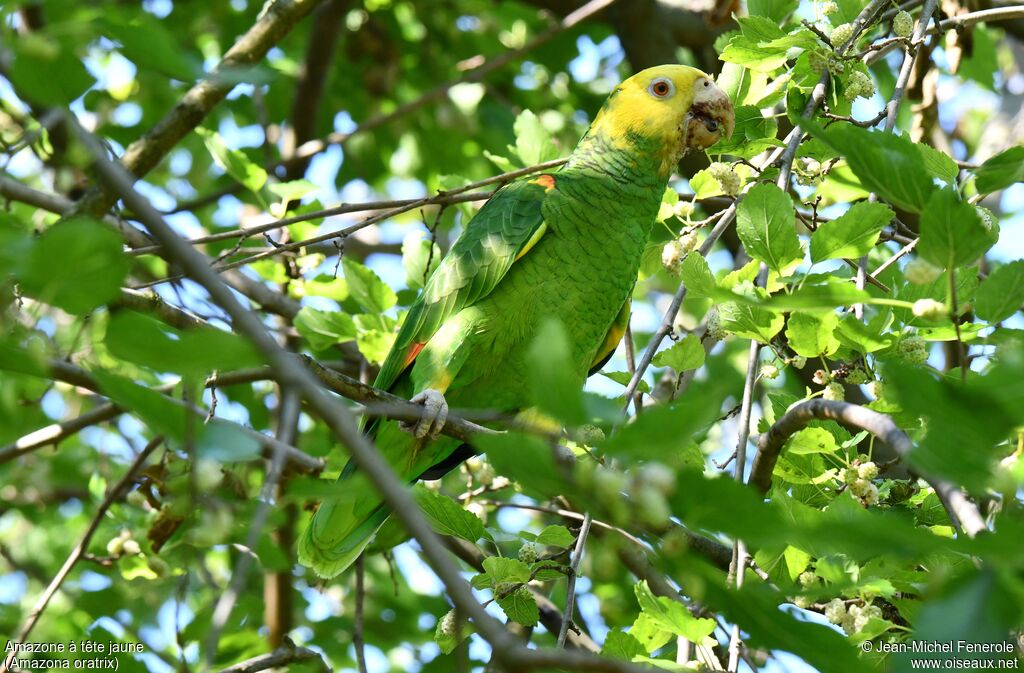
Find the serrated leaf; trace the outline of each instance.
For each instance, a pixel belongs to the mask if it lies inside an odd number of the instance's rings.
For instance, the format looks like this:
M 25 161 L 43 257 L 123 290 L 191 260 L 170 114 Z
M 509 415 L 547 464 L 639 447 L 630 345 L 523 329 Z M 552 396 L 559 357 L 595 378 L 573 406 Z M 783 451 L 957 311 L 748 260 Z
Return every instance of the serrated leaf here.
M 716 281 L 705 258 L 698 253 L 692 252 L 684 258 L 680 270 L 680 274 L 689 294 L 696 297 L 711 297 L 717 288 Z
M 856 258 L 866 255 L 873 248 L 877 241 L 882 228 L 892 220 L 893 212 L 887 205 L 879 203 L 864 202 L 855 204 L 845 213 L 834 220 L 821 223 L 811 236 L 810 249 L 811 260 L 816 263 L 827 259 Z
M 955 185 L 959 172 L 959 167 L 953 159 L 943 152 L 923 143 L 919 143 L 917 148 L 921 155 L 925 165 L 929 173 L 950 185 Z
M 746 250 L 753 258 L 764 262 L 773 270 L 782 275 L 793 265 L 804 258 L 795 229 L 795 211 L 790 197 L 775 185 L 762 183 L 751 188 L 738 206 L 736 221 L 736 230 Z
M 566 527 L 559 525 L 549 525 L 537 536 L 536 543 L 540 545 L 553 546 L 564 548 L 570 548 L 575 542 L 575 538 L 572 534 Z
M 347 257 L 342 257 L 342 265 L 351 297 L 357 301 L 363 308 L 372 313 L 381 313 L 394 306 L 397 301 L 397 297 L 390 287 L 383 282 L 375 272 L 362 264 Z
M 644 646 L 634 636 L 619 629 L 614 629 L 607 634 L 606 638 L 601 651 L 601 656 L 628 661 L 632 661 L 637 656 L 645 652 Z
M 504 583 L 527 583 L 530 579 L 530 569 L 528 565 L 516 559 L 494 556 L 484 558 L 483 567 L 492 588 Z
M 294 324 L 297 330 L 309 343 L 314 350 L 323 350 L 335 345 L 356 339 L 357 333 L 357 328 L 351 315 L 338 311 L 324 311 L 304 306 L 295 317 Z
M 996 236 L 986 228 L 976 208 L 960 200 L 956 192 L 946 189 L 936 192 L 929 200 L 921 215 L 920 224 L 920 240 L 916 251 L 922 258 L 936 265 L 949 269 L 972 263 L 994 244 Z
M 997 191 L 1018 182 L 1024 181 L 1024 146 L 1018 145 L 990 158 L 974 171 L 976 176 L 975 185 L 979 192 L 985 194 Z
M 838 324 L 838 315 L 833 312 L 814 314 L 801 312 L 793 314 L 787 323 L 786 334 L 789 345 L 798 355 L 811 358 L 823 355 L 831 355 L 839 348 L 840 344 L 838 339 L 833 335 Z
M 601 375 L 623 386 L 627 386 L 633 376 L 627 372 L 617 371 L 619 372 L 607 372 L 601 371 Z M 638 390 L 647 394 L 650 390 L 650 385 L 645 381 L 641 380 L 639 383 Z
M 833 435 L 825 429 L 816 427 L 810 427 L 799 431 L 791 436 L 785 444 L 784 451 L 797 455 L 803 455 L 820 453 L 829 454 L 836 452 L 839 448 Z
M 995 269 L 981 284 L 977 289 L 974 307 L 978 316 L 992 323 L 999 322 L 1008 318 L 1018 312 L 1024 302 L 1024 260 L 1016 260 Z
M 417 503 L 435 530 L 442 535 L 451 535 L 473 543 L 485 536 L 485 529 L 482 521 L 477 517 L 446 496 L 429 490 L 421 486 L 417 486 L 412 490 Z
M 703 365 L 706 353 L 698 337 L 693 334 L 689 334 L 685 338 L 674 344 L 670 348 L 658 352 L 653 359 L 653 365 L 660 367 L 670 367 L 679 373 L 698 368 Z
M 504 596 L 498 597 L 496 601 L 508 618 L 524 626 L 533 627 L 539 622 L 539 609 L 533 596 L 529 591 L 520 589 Z
M 716 622 L 712 619 L 694 617 L 684 605 L 668 598 L 655 596 L 648 585 L 645 579 L 634 586 L 635 595 L 641 608 L 657 626 L 674 634 L 685 638 L 695 643 L 701 643 L 715 630 Z

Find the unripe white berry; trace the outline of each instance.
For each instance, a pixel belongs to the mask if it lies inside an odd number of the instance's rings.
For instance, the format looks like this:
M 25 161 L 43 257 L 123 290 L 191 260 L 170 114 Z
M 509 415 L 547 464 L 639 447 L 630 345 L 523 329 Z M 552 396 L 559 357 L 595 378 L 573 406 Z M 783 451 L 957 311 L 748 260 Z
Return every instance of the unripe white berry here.
M 108 555 L 118 557 L 122 555 L 123 551 L 124 539 L 120 537 L 116 537 L 107 542 L 106 549 Z
M 682 234 L 677 240 L 680 248 L 683 253 L 688 253 L 697 248 L 698 242 L 697 234 L 691 232 L 691 233 Z
M 707 338 L 717 341 L 723 340 L 726 336 L 726 331 L 722 328 L 720 316 L 716 308 L 712 308 L 707 313 L 705 318 L 706 324 L 706 334 Z
M 817 584 L 817 577 L 814 572 L 809 571 L 805 571 L 799 575 L 798 580 L 801 585 L 805 587 L 811 586 Z
M 464 465 L 467 471 L 471 474 L 475 474 L 483 465 L 483 461 L 480 457 L 476 456 L 472 456 L 465 461 Z
M 771 380 L 777 378 L 779 374 L 779 369 L 774 363 L 764 363 L 760 369 L 760 376 L 765 379 Z
M 148 501 L 144 494 L 137 490 L 132 490 L 126 497 L 126 502 L 134 507 L 143 508 L 147 505 Z
M 906 11 L 899 11 L 893 19 L 893 34 L 899 37 L 909 37 L 913 34 L 914 24 L 913 19 L 910 13 Z
M 812 380 L 815 383 L 819 385 L 824 385 L 828 383 L 831 379 L 829 373 L 821 369 L 817 369 L 813 375 Z
M 850 485 L 850 491 L 855 495 L 859 497 L 863 497 L 872 485 L 871 482 L 858 476 Z
M 635 495 L 636 517 L 642 523 L 652 528 L 658 529 L 666 525 L 671 514 L 667 501 L 662 493 L 653 489 L 644 489 Z
M 908 282 L 919 285 L 930 284 L 939 278 L 942 272 L 942 269 L 921 258 L 915 258 L 908 263 L 904 269 L 904 274 Z
M 710 175 L 718 181 L 720 187 L 725 194 L 731 196 L 738 196 L 742 185 L 740 177 L 733 169 L 732 166 L 723 162 L 714 162 L 709 166 L 708 171 Z
M 797 355 L 789 359 L 789 364 L 790 364 L 797 369 L 802 369 L 806 366 L 807 362 L 807 357 Z
M 464 508 L 469 512 L 486 523 L 487 517 L 487 511 L 484 505 L 478 502 L 471 502 Z
M 613 501 L 621 499 L 626 483 L 625 477 L 621 473 L 608 469 L 601 468 L 597 470 L 594 476 L 595 491 L 599 499 L 603 501 Z
M 695 209 L 694 203 L 690 201 L 684 201 L 680 200 L 676 205 L 674 209 L 675 214 L 678 218 L 685 219 L 690 217 L 693 213 Z
M 860 464 L 857 469 L 859 477 L 863 479 L 870 480 L 875 478 L 878 476 L 879 470 L 876 464 L 872 461 L 868 461 Z
M 844 468 L 841 473 L 841 477 L 843 482 L 851 486 L 860 480 L 859 470 L 853 466 Z
M 833 0 L 827 0 L 821 4 L 821 11 L 824 16 L 830 16 L 838 11 L 838 7 L 837 3 Z
M 844 23 L 834 28 L 831 33 L 830 40 L 833 46 L 838 48 L 846 43 L 853 35 L 854 29 L 851 23 Z
M 438 626 L 438 632 L 442 635 L 448 638 L 457 638 L 457 627 L 455 610 L 453 609 L 446 613 L 441 619 Z
M 196 487 L 201 492 L 206 492 L 214 489 L 221 483 L 223 476 L 221 463 L 215 459 L 209 458 L 199 458 L 195 463 L 193 469 Z
M 877 486 L 869 481 L 864 492 L 860 497 L 862 502 L 866 507 L 877 503 L 879 498 L 879 492 Z
M 141 549 L 139 543 L 133 539 L 128 539 L 123 542 L 122 549 L 124 555 L 132 556 L 141 553 Z
M 819 74 L 823 73 L 828 66 L 828 57 L 822 52 L 818 50 L 813 50 L 808 53 L 808 62 L 809 66 L 814 73 Z
M 840 598 L 834 598 L 826 605 L 824 613 L 825 616 L 828 621 L 833 624 L 841 624 L 846 616 L 847 613 L 844 601 Z
M 598 426 L 591 424 L 585 424 L 577 428 L 576 437 L 577 441 L 587 446 L 592 446 L 604 440 L 606 436 L 603 430 Z
M 662 264 L 666 271 L 672 275 L 678 275 L 680 271 L 681 265 L 686 253 L 682 248 L 678 240 L 673 240 L 666 243 L 662 249 L 661 258 Z
M 869 379 L 867 372 L 860 367 L 856 367 L 850 371 L 846 378 L 847 382 L 852 385 L 861 385 L 867 382 Z
M 845 401 L 845 390 L 842 384 L 837 382 L 831 382 L 826 387 L 823 393 L 823 399 L 835 401 Z
M 880 399 L 884 396 L 885 386 L 884 382 L 875 380 L 869 383 L 867 387 L 870 394 L 877 399 Z
M 945 304 L 934 299 L 926 298 L 915 301 L 912 311 L 916 317 L 932 320 L 939 319 L 946 316 L 948 312 Z
M 525 542 L 520 548 L 518 552 L 518 560 L 524 563 L 529 564 L 536 562 L 539 555 L 537 545 L 532 542 Z
M 485 463 L 479 470 L 476 475 L 477 481 L 483 486 L 488 487 L 492 485 L 496 476 L 495 470 L 489 463 Z

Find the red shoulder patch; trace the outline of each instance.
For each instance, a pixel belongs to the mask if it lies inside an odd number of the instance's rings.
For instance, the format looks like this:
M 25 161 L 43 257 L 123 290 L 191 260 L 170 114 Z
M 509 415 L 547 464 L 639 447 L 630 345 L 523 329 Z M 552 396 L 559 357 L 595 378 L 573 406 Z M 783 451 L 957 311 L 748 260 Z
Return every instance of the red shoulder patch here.
M 542 174 L 535 179 L 530 181 L 530 184 L 536 184 L 542 186 L 546 191 L 550 191 L 556 187 L 556 181 L 553 175 L 547 174 Z
M 403 369 L 409 366 L 415 359 L 423 349 L 427 343 L 413 343 L 409 350 L 403 363 Z

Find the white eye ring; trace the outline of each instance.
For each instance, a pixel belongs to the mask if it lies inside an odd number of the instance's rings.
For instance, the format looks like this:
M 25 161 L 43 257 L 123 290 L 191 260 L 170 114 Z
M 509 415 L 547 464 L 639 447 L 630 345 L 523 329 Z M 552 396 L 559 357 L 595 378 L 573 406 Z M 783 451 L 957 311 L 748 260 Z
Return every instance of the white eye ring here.
M 670 78 L 660 77 L 653 80 L 648 87 L 648 92 L 654 97 L 660 99 L 666 99 L 675 94 L 675 86 Z

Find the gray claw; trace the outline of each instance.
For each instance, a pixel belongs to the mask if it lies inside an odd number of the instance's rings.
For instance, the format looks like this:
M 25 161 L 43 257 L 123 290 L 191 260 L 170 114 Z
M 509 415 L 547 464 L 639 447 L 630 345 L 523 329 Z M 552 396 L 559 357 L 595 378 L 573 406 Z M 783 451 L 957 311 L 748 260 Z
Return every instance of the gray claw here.
M 428 438 L 433 440 L 439 435 L 446 422 L 448 414 L 448 405 L 443 394 L 435 389 L 426 389 L 413 397 L 410 402 L 423 405 L 424 409 L 423 415 L 418 421 L 402 423 L 401 428 L 410 432 L 418 439 Z

